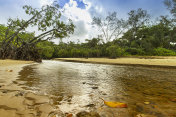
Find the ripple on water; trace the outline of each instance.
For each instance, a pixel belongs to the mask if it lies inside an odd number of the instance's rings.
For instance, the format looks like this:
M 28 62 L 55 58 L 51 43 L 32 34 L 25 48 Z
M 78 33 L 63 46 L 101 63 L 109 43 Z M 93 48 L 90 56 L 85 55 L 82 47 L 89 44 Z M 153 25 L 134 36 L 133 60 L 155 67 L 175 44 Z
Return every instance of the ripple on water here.
M 96 111 L 103 115 L 104 114 L 109 114 L 114 115 L 120 114 L 127 113 L 123 116 L 130 116 L 142 114 L 147 115 L 151 115 L 160 117 L 165 116 L 175 116 L 176 108 L 176 103 L 172 100 L 176 99 L 176 69 L 155 68 L 141 67 L 120 66 L 116 65 L 105 65 L 99 64 L 79 63 L 65 62 L 55 61 L 43 61 L 43 63 L 24 67 L 23 70 L 19 73 L 19 77 L 18 82 L 22 80 L 21 85 L 25 88 L 29 90 L 33 90 L 50 96 L 54 104 L 60 108 L 63 112 L 68 113 L 77 113 L 81 111 Z M 128 109 L 114 109 L 106 107 L 103 103 L 99 98 L 100 97 L 110 101 L 118 101 L 123 102 L 128 104 Z M 91 104 L 96 106 L 85 106 Z M 147 104 L 144 102 L 148 102 Z

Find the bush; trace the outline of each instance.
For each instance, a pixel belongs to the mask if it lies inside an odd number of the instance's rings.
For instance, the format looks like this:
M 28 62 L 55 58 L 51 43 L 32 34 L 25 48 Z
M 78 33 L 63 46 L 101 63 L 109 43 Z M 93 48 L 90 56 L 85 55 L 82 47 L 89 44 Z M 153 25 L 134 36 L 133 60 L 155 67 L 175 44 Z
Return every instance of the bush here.
M 46 47 L 41 47 L 41 53 L 40 53 L 43 59 L 48 59 L 52 58 L 53 52 L 54 54 L 54 49 L 50 46 L 44 46 Z
M 60 49 L 58 52 L 58 57 L 64 57 L 62 58 L 67 57 L 69 56 L 69 55 L 68 51 L 64 49 Z
M 144 55 L 145 53 L 142 49 L 134 48 L 128 48 L 128 50 L 127 48 L 125 52 L 130 54 L 133 55 Z
M 79 49 L 73 48 L 71 51 L 71 57 L 80 57 L 81 55 L 81 51 Z
M 153 54 L 157 56 L 175 56 L 176 54 L 174 51 L 164 48 L 157 48 L 153 50 Z
M 97 49 L 89 49 L 88 53 L 89 51 L 89 57 L 100 57 L 101 53 L 101 51 Z
M 119 57 L 123 55 L 123 49 L 122 49 L 119 47 L 115 45 L 112 45 L 108 47 L 107 46 L 106 51 L 107 55 L 111 58 L 115 58 Z

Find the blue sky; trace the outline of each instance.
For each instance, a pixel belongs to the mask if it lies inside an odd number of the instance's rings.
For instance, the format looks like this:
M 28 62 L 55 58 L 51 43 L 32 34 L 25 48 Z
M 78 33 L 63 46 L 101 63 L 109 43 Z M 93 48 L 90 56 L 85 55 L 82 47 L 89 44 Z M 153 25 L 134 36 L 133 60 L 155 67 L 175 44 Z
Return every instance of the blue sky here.
M 63 8 L 65 12 L 63 14 L 64 18 L 68 18 L 72 19 L 73 23 L 75 23 L 76 27 L 74 35 L 73 35 L 67 40 L 75 40 L 80 39 L 84 40 L 86 38 L 92 38 L 92 36 L 97 35 L 96 29 L 94 30 L 91 25 L 92 19 L 95 16 L 105 17 L 109 11 L 110 12 L 116 11 L 119 18 L 127 18 L 127 13 L 131 10 L 135 10 L 139 8 L 141 8 L 148 11 L 148 12 L 152 17 L 150 18 L 154 19 L 159 16 L 162 15 L 168 15 L 169 13 L 165 6 L 164 5 L 163 0 L 57 0 L 61 7 L 62 10 Z M 22 8 L 23 5 L 30 5 L 34 7 L 40 7 L 43 5 L 51 4 L 54 0 L 0 0 L 0 24 L 6 24 L 9 17 L 14 18 L 18 17 L 26 19 L 30 17 L 26 15 L 25 14 Z
M 114 10 L 120 13 L 126 14 L 127 13 L 131 10 L 139 8 L 141 8 L 148 11 L 153 17 L 166 14 L 169 12 L 166 9 L 166 8 L 163 3 L 163 0 L 101 0 L 102 4 L 107 6 L 105 8 L 108 10 Z M 122 16 L 124 16 L 123 14 Z

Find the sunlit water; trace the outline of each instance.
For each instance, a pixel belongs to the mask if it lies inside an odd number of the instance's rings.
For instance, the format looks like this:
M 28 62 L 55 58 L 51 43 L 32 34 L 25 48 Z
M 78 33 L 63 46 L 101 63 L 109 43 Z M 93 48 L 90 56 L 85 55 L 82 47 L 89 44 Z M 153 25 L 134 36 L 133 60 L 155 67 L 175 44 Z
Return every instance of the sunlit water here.
M 176 117 L 176 69 L 172 69 L 141 67 L 109 65 L 82 63 L 63 62 L 57 61 L 44 61 L 40 64 L 36 64 L 24 67 L 22 71 L 19 73 L 19 77 L 18 82 L 25 90 L 29 90 L 34 91 L 37 93 L 48 95 L 53 101 L 54 105 L 59 107 L 64 113 L 76 113 L 80 111 L 85 110 L 89 111 L 99 109 L 103 107 L 107 108 L 99 98 L 100 97 L 106 100 L 111 101 L 115 101 L 127 103 L 128 107 L 125 112 L 129 113 L 130 117 L 139 114 L 153 115 L 159 117 Z M 113 109 L 112 112 L 116 111 L 116 109 Z

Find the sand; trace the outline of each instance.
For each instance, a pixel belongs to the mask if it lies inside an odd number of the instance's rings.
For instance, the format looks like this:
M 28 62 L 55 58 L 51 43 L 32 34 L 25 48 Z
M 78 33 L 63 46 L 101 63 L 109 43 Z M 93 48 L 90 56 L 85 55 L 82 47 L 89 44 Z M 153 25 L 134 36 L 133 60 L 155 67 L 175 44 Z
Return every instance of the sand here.
M 48 99 L 50 98 L 44 95 L 39 95 L 29 91 L 27 91 L 21 88 L 18 84 L 19 83 L 15 83 L 18 75 L 18 72 L 26 65 L 32 64 L 34 62 L 30 61 L 26 61 L 8 60 L 0 60 L 0 117 L 45 117 L 51 117 L 48 115 L 54 115 L 60 111 L 52 105 L 51 100 Z
M 89 59 L 85 58 L 56 58 L 55 60 L 67 61 L 74 62 L 83 62 L 94 63 L 107 64 L 124 65 L 142 66 L 159 67 L 167 67 L 176 68 L 176 58 L 175 56 L 167 57 L 160 56 L 158 57 L 150 56 L 152 57 L 124 57 L 115 59 L 101 58 L 87 58 Z

